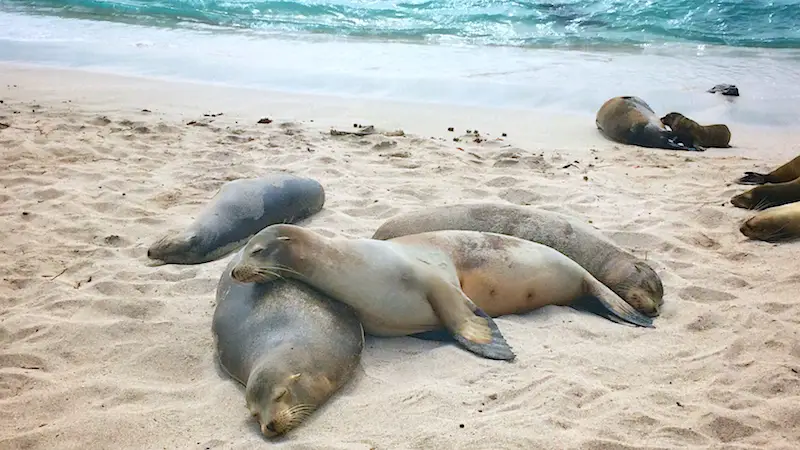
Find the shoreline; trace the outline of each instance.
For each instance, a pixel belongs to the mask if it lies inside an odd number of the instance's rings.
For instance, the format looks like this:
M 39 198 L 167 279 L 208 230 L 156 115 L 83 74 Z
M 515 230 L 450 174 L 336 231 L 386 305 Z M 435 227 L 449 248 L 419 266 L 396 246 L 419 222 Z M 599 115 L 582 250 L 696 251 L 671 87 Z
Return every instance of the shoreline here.
M 603 137 L 596 128 L 593 114 L 557 113 L 547 110 L 482 107 L 466 108 L 460 105 L 432 104 L 325 95 L 300 94 L 189 81 L 114 74 L 92 71 L 0 62 L 0 86 L 7 86 L 3 98 L 16 101 L 14 85 L 25 88 L 24 98 L 60 98 L 64 102 L 71 101 L 91 110 L 102 112 L 111 104 L 123 111 L 134 113 L 147 109 L 155 116 L 168 120 L 192 120 L 203 114 L 222 114 L 255 122 L 264 117 L 281 120 L 302 122 L 324 134 L 331 127 L 346 129 L 356 123 L 383 129 L 401 129 L 405 132 L 436 140 L 454 148 L 463 147 L 463 141 L 452 143 L 452 138 L 461 136 L 468 130 L 478 130 L 489 140 L 501 138 L 499 145 L 518 147 L 542 147 L 557 151 L 585 151 L 620 146 Z M 800 137 L 800 127 L 777 127 L 736 125 L 732 125 L 732 147 L 725 149 L 714 148 L 701 153 L 681 152 L 700 157 L 735 156 L 776 161 L 792 155 L 794 142 Z M 770 148 L 769 155 L 757 150 L 763 147 Z M 455 132 L 447 131 L 452 126 Z
M 492 108 L 539 111 L 557 115 L 575 115 L 591 119 L 603 101 L 617 95 L 636 95 L 646 100 L 658 112 L 678 111 L 702 123 L 721 123 L 792 129 L 800 110 L 800 51 L 673 45 L 614 51 L 538 49 L 416 44 L 327 39 L 287 39 L 137 26 L 123 24 L 0 13 L 0 62 L 45 65 L 52 67 L 89 70 L 127 76 L 143 76 L 183 82 L 198 82 L 300 95 L 338 96 L 358 100 L 419 103 L 475 109 Z M 733 99 L 704 92 L 719 83 L 737 84 L 743 96 Z

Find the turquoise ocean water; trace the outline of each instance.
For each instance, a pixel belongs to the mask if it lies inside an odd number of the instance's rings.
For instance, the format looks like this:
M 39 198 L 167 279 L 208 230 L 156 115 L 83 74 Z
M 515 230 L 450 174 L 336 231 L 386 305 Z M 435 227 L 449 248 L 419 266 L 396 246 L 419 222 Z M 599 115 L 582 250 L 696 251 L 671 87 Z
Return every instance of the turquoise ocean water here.
M 297 92 L 518 108 L 548 107 L 591 115 L 603 100 L 614 95 L 641 95 L 656 107 L 676 109 L 718 120 L 743 120 L 766 124 L 790 124 L 797 120 L 800 102 L 800 0 L 553 0 L 531 1 L 489 0 L 409 0 L 403 1 L 313 0 L 0 0 L 0 60 L 85 68 Z M 708 94 L 698 95 L 716 83 L 735 83 L 745 95 L 733 103 Z
M 800 0 L 554 0 L 532 1 L 497 0 L 418 0 L 396 1 L 332 0 L 129 0 L 2 0 L 4 10 L 25 13 L 125 22 L 146 25 L 196 28 L 209 26 L 224 29 L 276 34 L 314 34 L 371 38 L 417 42 L 460 42 L 483 45 L 540 46 L 584 46 L 642 44 L 667 41 L 755 47 L 800 48 Z

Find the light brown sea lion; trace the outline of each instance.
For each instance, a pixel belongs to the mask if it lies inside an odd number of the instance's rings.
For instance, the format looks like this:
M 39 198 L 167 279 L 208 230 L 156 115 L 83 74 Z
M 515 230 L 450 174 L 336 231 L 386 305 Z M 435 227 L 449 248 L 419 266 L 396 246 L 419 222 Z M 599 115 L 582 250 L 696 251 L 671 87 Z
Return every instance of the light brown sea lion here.
M 746 175 L 737 180 L 737 184 L 755 184 L 778 183 L 782 183 L 792 181 L 800 177 L 800 154 L 798 156 L 769 173 L 768 174 L 764 174 L 753 172 L 745 172 Z
M 242 282 L 264 282 L 283 276 L 301 280 L 355 309 L 367 333 L 380 336 L 406 336 L 446 328 L 457 342 L 474 353 L 492 359 L 514 359 L 514 354 L 490 317 L 526 312 L 547 305 L 567 305 L 582 297 L 593 296 L 620 319 L 639 326 L 652 327 L 652 319 L 638 312 L 578 264 L 550 247 L 511 236 L 462 230 L 445 230 L 400 237 L 390 240 L 329 238 L 308 229 L 292 225 L 273 225 L 256 234 L 243 249 L 243 258 L 232 270 L 232 278 Z
M 797 239 L 800 235 L 800 203 L 792 203 L 779 206 L 773 207 L 760 212 L 744 222 L 740 227 L 740 232 L 751 239 L 773 242 Z
M 622 96 L 609 99 L 599 109 L 596 116 L 596 126 L 604 136 L 616 142 L 650 148 L 659 148 L 675 150 L 700 151 L 704 150 L 686 142 L 682 142 L 678 135 L 666 127 L 648 104 L 640 98 L 633 96 Z
M 258 421 L 263 435 L 270 437 L 287 433 L 300 425 L 351 379 L 359 362 L 364 343 L 363 329 L 352 308 L 299 281 L 289 279 L 263 283 L 244 284 L 233 281 L 230 276 L 231 269 L 241 260 L 242 250 L 230 260 L 220 278 L 216 293 L 217 305 L 211 322 L 219 363 L 230 376 L 245 386 L 245 400 L 247 408 Z
M 677 112 L 671 112 L 660 119 L 662 123 L 670 127 L 671 130 L 678 135 L 679 139 L 683 142 L 690 143 L 695 146 L 708 147 L 728 148 L 731 137 L 731 133 L 727 125 L 723 124 L 702 125 L 683 115 Z
M 469 203 L 426 207 L 395 216 L 387 220 L 375 232 L 371 238 L 384 240 L 406 235 L 449 229 L 490 232 L 513 236 L 546 245 L 562 253 L 579 264 L 601 282 L 639 311 L 649 316 L 658 316 L 663 303 L 664 289 L 659 276 L 647 263 L 624 250 L 594 227 L 572 216 L 529 206 L 487 203 Z
M 800 201 L 800 177 L 792 181 L 782 183 L 770 184 L 758 186 L 738 195 L 732 197 L 731 202 L 734 206 L 742 208 L 760 210 L 789 203 Z

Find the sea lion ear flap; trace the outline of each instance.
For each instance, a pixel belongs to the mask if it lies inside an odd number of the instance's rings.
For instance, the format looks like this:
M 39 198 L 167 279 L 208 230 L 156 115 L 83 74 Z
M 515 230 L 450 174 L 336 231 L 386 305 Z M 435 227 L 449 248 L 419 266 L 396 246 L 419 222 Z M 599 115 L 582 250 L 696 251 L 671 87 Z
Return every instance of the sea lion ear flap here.
M 284 236 L 280 236 L 275 239 L 283 241 L 287 241 L 291 240 L 290 237 Z M 297 374 L 298 376 L 300 375 L 298 374 Z
M 192 244 L 195 244 L 198 240 L 199 239 L 196 232 L 192 231 L 193 232 L 189 232 L 184 236 L 186 237 L 186 241 Z
M 292 375 L 288 378 L 289 383 L 293 383 L 297 381 L 301 376 L 301 373 L 296 373 Z

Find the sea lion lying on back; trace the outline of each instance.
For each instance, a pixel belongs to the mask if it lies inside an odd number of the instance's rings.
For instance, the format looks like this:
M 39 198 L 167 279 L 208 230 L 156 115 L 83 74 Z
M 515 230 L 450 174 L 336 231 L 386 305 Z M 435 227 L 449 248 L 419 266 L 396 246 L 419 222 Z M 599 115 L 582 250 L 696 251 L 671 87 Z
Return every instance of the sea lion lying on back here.
M 767 174 L 763 174 L 754 172 L 745 172 L 744 176 L 737 180 L 737 184 L 755 184 L 778 183 L 782 183 L 792 181 L 800 177 L 800 155 L 799 155 L 790 161 L 784 164 Z
M 673 132 L 676 133 L 681 141 L 697 147 L 709 147 L 728 148 L 731 137 L 731 133 L 728 127 L 723 124 L 702 125 L 677 112 L 671 112 L 660 119 L 662 123 L 670 127 Z
M 676 150 L 703 151 L 704 149 L 695 147 L 692 143 L 683 142 L 678 135 L 666 127 L 648 104 L 640 98 L 633 96 L 623 96 L 612 98 L 605 102 L 598 111 L 596 117 L 596 126 L 604 136 L 616 142 L 650 148 L 659 148 Z
M 637 310 L 649 316 L 657 316 L 663 303 L 663 286 L 659 277 L 648 264 L 625 251 L 594 227 L 570 216 L 533 207 L 505 204 L 478 203 L 429 207 L 402 214 L 389 219 L 380 226 L 373 235 L 373 239 L 385 240 L 401 236 L 439 230 L 469 230 L 504 234 L 540 243 L 553 248 L 575 261 Z

